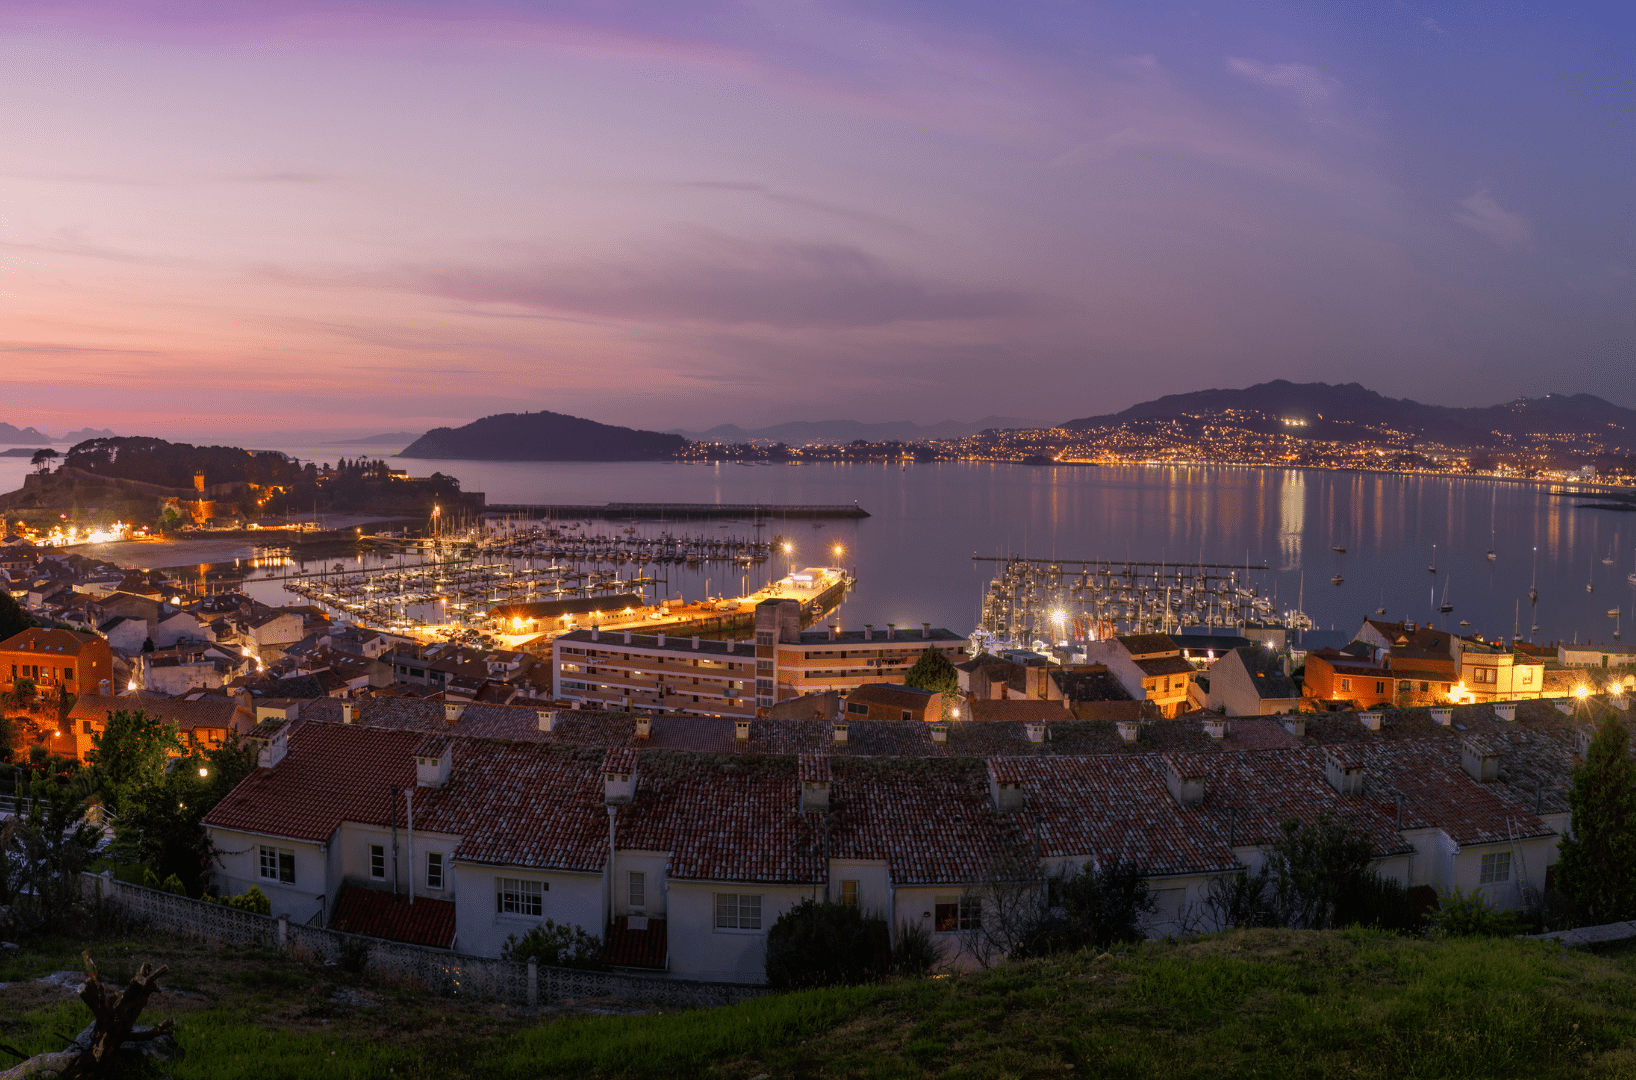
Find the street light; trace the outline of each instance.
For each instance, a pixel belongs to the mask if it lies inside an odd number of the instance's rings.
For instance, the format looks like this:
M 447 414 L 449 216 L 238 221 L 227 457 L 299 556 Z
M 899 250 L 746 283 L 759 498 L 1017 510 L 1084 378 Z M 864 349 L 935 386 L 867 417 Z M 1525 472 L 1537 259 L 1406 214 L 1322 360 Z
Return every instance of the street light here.
M 208 767 L 199 767 L 198 772 L 200 777 L 203 778 L 207 777 L 208 773 Z

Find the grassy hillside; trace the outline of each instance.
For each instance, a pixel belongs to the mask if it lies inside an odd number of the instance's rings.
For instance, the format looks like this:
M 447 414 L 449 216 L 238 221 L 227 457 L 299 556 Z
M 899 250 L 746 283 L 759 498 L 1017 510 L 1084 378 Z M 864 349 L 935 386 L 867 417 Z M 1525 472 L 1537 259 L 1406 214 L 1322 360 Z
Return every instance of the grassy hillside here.
M 975 975 L 768 997 L 723 1010 L 634 1014 L 618 1002 L 589 1002 L 536 1017 L 503 1008 L 446 1001 L 264 953 L 224 954 L 160 938 L 96 943 L 106 974 L 127 973 L 146 957 L 168 959 L 180 990 L 160 1007 L 177 1016 L 187 1058 L 169 1068 L 174 1077 L 501 1077 L 584 1076 L 867 1077 L 1567 1077 L 1636 1075 L 1636 955 L 1592 956 L 1514 940 L 1411 941 L 1370 932 L 1257 931 L 1016 965 Z M 0 993 L 0 1041 L 32 1052 L 62 1045 L 52 1032 L 77 1030 L 89 1018 L 80 1004 L 37 984 L 15 982 Z M 18 980 L 72 965 L 75 945 L 63 941 L 32 950 L 0 972 L 0 980 Z

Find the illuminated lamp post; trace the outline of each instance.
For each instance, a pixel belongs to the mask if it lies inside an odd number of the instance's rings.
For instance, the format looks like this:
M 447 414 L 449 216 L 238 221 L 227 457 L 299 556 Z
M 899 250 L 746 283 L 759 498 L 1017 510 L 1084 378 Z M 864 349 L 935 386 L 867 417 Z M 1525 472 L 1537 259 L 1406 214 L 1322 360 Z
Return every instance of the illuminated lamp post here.
M 785 542 L 784 547 L 784 551 L 787 557 L 787 576 L 793 575 L 793 545 L 789 542 Z

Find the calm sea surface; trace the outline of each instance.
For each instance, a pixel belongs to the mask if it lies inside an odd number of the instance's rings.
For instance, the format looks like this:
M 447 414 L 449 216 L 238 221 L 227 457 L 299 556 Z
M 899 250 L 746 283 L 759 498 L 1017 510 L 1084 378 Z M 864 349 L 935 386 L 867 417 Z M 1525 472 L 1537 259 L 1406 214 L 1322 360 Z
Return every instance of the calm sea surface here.
M 1206 467 L 1041 467 L 983 464 L 742 466 L 729 464 L 415 462 L 414 472 L 444 471 L 495 503 L 746 502 L 858 504 L 872 515 L 863 520 L 776 523 L 762 532 L 785 534 L 797 566 L 839 563 L 858 572 L 858 587 L 839 613 L 844 626 L 933 623 L 963 633 L 971 630 L 995 563 L 973 561 L 975 555 L 1263 564 L 1262 595 L 1276 591 L 1280 609 L 1294 605 L 1304 585 L 1304 607 L 1319 627 L 1351 629 L 1382 605 L 1393 616 L 1451 625 L 1469 619 L 1472 631 L 1496 636 L 1539 624 L 1538 639 L 1611 640 L 1614 622 L 1605 612 L 1619 607 L 1622 628 L 1636 634 L 1636 589 L 1626 579 L 1636 568 L 1636 516 L 1572 508 L 1540 486 L 1483 480 L 1348 472 Z M 689 570 L 671 566 L 666 592 L 692 599 L 755 586 L 760 567 L 746 575 L 726 565 Z M 754 537 L 750 521 L 702 520 L 638 524 L 640 532 Z M 26 469 L 0 458 L 0 484 L 13 489 Z M 1532 612 L 1526 595 L 1536 567 L 1540 600 Z M 1436 611 L 1445 583 L 1455 612 L 1445 617 Z M 625 523 L 595 522 L 586 531 L 611 534 Z M 333 461 L 334 449 L 289 452 Z M 1428 573 L 1435 543 L 1438 574 Z M 782 555 L 771 566 L 784 573 Z

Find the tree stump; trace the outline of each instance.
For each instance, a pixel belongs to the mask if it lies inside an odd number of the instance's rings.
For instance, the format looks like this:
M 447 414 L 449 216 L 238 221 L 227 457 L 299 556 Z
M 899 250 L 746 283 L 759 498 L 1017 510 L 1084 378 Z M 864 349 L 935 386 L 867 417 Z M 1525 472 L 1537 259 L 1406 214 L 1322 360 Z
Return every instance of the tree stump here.
M 101 981 L 90 955 L 88 951 L 82 953 L 88 978 L 79 995 L 95 1018 L 89 1049 L 80 1052 L 68 1051 L 37 1055 L 0 1074 L 0 1080 L 21 1080 L 32 1077 L 58 1077 L 62 1080 L 84 1080 L 110 1075 L 115 1056 L 124 1044 L 157 1038 L 170 1032 L 175 1022 L 168 1018 L 155 1027 L 133 1032 L 133 1027 L 151 995 L 159 989 L 158 979 L 168 972 L 168 965 L 156 968 L 145 962 L 123 992 L 106 987 Z

